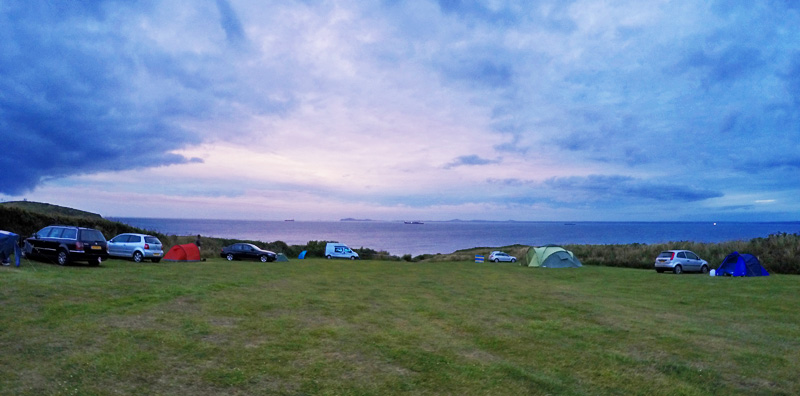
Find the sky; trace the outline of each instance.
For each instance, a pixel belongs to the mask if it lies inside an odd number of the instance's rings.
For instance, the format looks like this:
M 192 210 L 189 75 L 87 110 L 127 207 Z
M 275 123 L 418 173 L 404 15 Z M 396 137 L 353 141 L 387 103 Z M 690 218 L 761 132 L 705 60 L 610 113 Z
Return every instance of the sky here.
M 170 1 L 38 1 L 4 0 L 0 8 L 0 201 L 28 200 L 66 206 L 114 217 L 333 220 L 348 218 L 387 220 L 648 221 L 799 221 L 800 214 L 800 3 L 786 0 L 664 1 L 551 0 L 497 1 L 426 0 L 326 1 L 197 0 L 190 3 Z

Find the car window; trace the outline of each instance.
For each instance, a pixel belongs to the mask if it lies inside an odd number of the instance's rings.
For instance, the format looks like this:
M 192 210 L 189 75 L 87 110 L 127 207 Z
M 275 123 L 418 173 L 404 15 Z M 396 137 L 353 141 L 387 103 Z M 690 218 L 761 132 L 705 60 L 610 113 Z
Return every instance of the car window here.
M 59 227 L 52 227 L 47 235 L 43 235 L 43 236 L 51 238 L 60 238 L 62 231 L 63 233 L 63 228 Z
M 692 252 L 686 252 L 686 256 L 690 259 L 697 260 L 699 260 L 699 257 L 695 254 Z
M 670 258 L 674 255 L 672 254 L 674 253 L 665 251 L 666 252 L 661 252 L 658 257 L 663 257 Z
M 115 243 L 119 243 L 122 241 L 126 239 L 126 237 L 122 235 L 119 235 L 113 238 L 109 242 Z
M 128 241 L 130 243 L 141 243 L 141 236 L 135 235 L 130 235 Z
M 66 238 L 66 237 L 69 233 L 69 229 L 63 228 L 56 228 L 51 233 L 51 237 L 62 238 Z
M 97 230 L 90 229 L 86 229 L 81 232 L 80 240 L 83 242 L 105 241 L 105 238 L 101 232 Z
M 36 234 L 40 237 L 47 237 L 52 228 L 53 227 L 45 227 L 37 232 Z
M 77 231 L 78 230 L 69 228 L 64 228 L 60 238 L 67 239 L 73 239 L 73 240 L 77 238 Z
M 146 236 L 145 238 L 145 242 L 149 244 L 161 244 L 160 240 L 158 238 L 151 236 Z
M 679 252 L 677 255 L 678 258 L 686 258 L 685 252 Z

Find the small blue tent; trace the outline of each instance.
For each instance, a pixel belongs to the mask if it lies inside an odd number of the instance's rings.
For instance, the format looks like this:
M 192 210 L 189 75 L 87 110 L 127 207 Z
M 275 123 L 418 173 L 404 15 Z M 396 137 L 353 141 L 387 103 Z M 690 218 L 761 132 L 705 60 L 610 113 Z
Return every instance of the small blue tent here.
M 768 272 L 763 268 L 757 257 L 749 254 L 740 254 L 737 252 L 733 252 L 726 257 L 720 266 L 716 271 L 716 275 L 743 276 L 769 276 Z
M 19 235 L 6 231 L 0 230 L 0 263 L 6 263 L 13 253 L 15 257 L 15 264 L 18 268 L 20 265 L 20 258 L 21 254 L 18 243 L 19 239 Z

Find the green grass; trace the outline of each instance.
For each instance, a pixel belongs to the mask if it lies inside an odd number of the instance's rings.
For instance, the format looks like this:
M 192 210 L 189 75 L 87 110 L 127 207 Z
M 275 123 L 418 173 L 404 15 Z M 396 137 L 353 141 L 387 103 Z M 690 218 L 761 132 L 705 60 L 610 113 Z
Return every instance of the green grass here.
M 664 274 L 632 269 L 588 266 L 578 269 L 548 270 L 506 265 L 453 262 L 432 264 L 380 261 L 293 260 L 288 263 L 225 262 L 215 259 L 200 263 L 158 264 L 111 260 L 99 267 L 61 267 L 35 262 L 0 269 L 0 393 L 20 395 L 176 395 L 339 394 L 372 395 L 399 394 L 501 395 L 518 394 L 689 394 L 800 394 L 800 345 L 798 277 L 785 275 L 746 279 Z

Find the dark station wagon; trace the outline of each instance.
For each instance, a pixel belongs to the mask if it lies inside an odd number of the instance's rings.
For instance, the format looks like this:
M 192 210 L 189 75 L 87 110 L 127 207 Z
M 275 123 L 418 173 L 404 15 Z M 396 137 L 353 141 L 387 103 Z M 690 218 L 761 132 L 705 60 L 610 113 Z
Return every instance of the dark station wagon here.
M 25 256 L 42 260 L 53 261 L 59 265 L 67 265 L 75 261 L 86 261 L 92 266 L 99 266 L 102 260 L 108 259 L 107 242 L 103 234 L 95 229 L 72 226 L 52 225 L 40 230 L 25 240 L 24 251 Z

